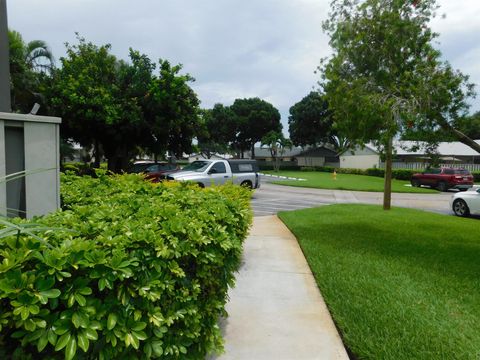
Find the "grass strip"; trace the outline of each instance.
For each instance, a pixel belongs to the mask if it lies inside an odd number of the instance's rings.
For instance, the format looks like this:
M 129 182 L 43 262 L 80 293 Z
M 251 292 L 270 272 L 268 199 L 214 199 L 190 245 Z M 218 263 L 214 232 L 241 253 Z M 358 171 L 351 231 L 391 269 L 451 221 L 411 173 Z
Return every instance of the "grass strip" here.
M 360 359 L 480 359 L 480 253 L 479 222 L 475 219 L 465 219 L 397 207 L 387 212 L 376 206 L 343 204 L 310 209 L 279 213 L 280 217 L 297 237 L 322 293 L 347 347 Z
M 284 176 L 306 179 L 306 181 L 291 180 L 271 181 L 275 184 L 301 187 L 326 189 L 347 190 L 359 191 L 380 192 L 384 191 L 384 178 L 363 175 L 345 174 L 337 174 L 334 180 L 332 173 L 320 172 L 296 171 L 289 171 L 271 172 L 269 171 L 264 173 L 275 175 Z M 392 191 L 399 193 L 438 193 L 438 191 L 428 188 L 419 188 L 411 187 L 409 181 L 399 180 L 392 180 Z

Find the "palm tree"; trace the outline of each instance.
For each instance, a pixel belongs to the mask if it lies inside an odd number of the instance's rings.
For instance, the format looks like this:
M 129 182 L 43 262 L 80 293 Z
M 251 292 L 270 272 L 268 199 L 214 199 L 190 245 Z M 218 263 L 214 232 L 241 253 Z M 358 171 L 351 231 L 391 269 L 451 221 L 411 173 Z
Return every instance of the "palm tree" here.
M 14 111 L 28 112 L 35 102 L 41 102 L 41 96 L 39 88 L 41 81 L 50 75 L 54 65 L 54 59 L 51 51 L 45 42 L 41 40 L 36 40 L 25 43 L 20 33 L 16 31 L 9 31 L 9 48 L 11 87 L 12 109 Z

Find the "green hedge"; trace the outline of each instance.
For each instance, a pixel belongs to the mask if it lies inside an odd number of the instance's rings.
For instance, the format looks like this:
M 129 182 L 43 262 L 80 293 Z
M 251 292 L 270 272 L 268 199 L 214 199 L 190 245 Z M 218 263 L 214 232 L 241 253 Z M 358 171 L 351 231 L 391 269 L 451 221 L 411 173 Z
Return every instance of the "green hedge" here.
M 480 172 L 472 172 L 472 174 L 474 177 L 474 182 L 480 182 Z
M 228 287 L 234 284 L 234 273 L 240 266 L 242 247 L 252 216 L 249 206 L 250 192 L 234 185 L 203 189 L 183 183 L 152 184 L 135 175 L 109 176 L 101 174 L 97 179 L 67 175 L 62 177 L 62 192 L 63 210 L 35 220 L 38 225 L 22 220 L 15 220 L 24 226 L 29 223 L 31 235 L 20 233 L 5 237 L 4 230 L 0 239 L 0 358 L 27 359 L 98 359 L 130 359 L 151 358 L 174 359 L 203 359 L 208 352 L 222 350 L 222 339 L 217 324 L 224 311 Z M 45 230 L 44 226 L 63 229 Z

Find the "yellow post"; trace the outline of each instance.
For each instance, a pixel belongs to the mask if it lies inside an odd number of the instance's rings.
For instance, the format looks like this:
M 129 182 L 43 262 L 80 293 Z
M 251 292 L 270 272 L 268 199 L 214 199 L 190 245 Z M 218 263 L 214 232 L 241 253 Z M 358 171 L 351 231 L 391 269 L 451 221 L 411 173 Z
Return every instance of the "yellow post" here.
M 332 174 L 333 181 L 334 180 L 336 180 L 337 174 L 335 168 Z

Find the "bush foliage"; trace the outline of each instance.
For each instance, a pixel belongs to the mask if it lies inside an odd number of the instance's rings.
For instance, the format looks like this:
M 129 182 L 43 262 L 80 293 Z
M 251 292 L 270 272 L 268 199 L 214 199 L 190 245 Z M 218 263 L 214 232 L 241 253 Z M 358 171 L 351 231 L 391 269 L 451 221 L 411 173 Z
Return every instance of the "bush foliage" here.
M 217 322 L 224 311 L 228 287 L 234 284 L 233 272 L 239 268 L 243 241 L 251 221 L 248 190 L 233 185 L 203 189 L 183 183 L 152 184 L 135 175 L 109 176 L 101 174 L 97 179 L 67 175 L 62 177 L 62 192 L 63 210 L 35 220 L 38 231 L 42 226 L 58 228 L 31 235 L 19 233 L 0 238 L 0 358 L 42 359 L 138 359 L 142 358 L 183 359 L 203 359 L 208 352 L 221 350 L 222 341 Z

